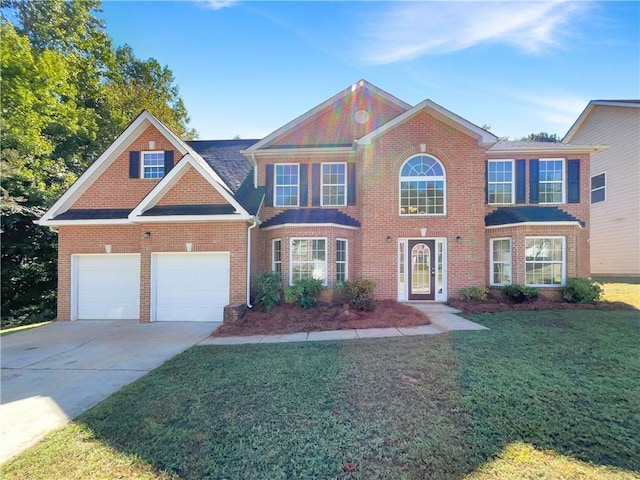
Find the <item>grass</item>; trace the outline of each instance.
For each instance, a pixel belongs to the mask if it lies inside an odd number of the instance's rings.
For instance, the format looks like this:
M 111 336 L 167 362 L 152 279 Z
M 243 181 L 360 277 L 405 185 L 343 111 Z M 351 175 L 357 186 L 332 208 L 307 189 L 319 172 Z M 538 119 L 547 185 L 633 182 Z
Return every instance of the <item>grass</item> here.
M 637 311 L 565 311 L 561 312 L 515 312 L 474 315 L 470 318 L 490 327 L 491 331 L 454 333 L 434 336 L 288 344 L 194 347 L 103 402 L 0 468 L 1 478 L 53 478 L 316 479 L 539 479 L 583 478 L 640 479 L 640 348 L 637 341 L 640 319 Z
M 604 300 L 614 302 L 621 302 L 626 303 L 640 309 L 640 279 L 622 278 L 595 278 L 595 280 L 602 282 L 604 289 Z

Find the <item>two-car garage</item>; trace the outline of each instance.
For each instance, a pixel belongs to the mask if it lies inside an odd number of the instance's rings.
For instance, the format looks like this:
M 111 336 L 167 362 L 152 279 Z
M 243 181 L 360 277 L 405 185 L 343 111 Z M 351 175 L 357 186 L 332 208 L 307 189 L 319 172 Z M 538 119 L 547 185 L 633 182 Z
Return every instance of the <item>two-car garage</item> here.
M 222 321 L 224 306 L 229 303 L 230 262 L 229 252 L 168 252 L 151 254 L 151 265 L 149 279 L 142 278 L 143 282 L 148 281 L 151 304 L 151 321 Z M 97 254 L 93 255 L 72 255 L 72 319 L 131 319 L 136 320 L 140 318 L 141 268 L 141 254 Z

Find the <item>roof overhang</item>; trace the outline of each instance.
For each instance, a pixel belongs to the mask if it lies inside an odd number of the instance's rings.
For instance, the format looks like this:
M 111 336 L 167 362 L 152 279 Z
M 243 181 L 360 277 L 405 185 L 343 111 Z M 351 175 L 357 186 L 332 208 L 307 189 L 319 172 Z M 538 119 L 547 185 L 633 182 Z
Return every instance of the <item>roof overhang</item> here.
M 549 143 L 549 146 L 534 147 L 528 146 L 517 146 L 501 148 L 489 148 L 485 153 L 498 155 L 501 154 L 513 154 L 515 155 L 528 153 L 535 154 L 550 154 L 566 156 L 572 154 L 593 154 L 601 152 L 609 148 L 609 145 L 572 145 L 553 143 Z
M 279 148 L 265 149 L 257 151 L 246 150 L 242 150 L 239 152 L 246 156 L 271 156 L 294 155 L 341 155 L 355 153 L 353 146 L 347 147 L 316 147 L 294 148 Z
M 583 227 L 580 221 L 552 221 L 550 222 L 520 222 L 498 225 L 485 226 L 486 231 L 487 230 L 505 228 L 515 227 L 538 226 L 575 226 L 582 229 Z
M 282 224 L 274 225 L 262 228 L 263 231 L 291 227 L 295 228 L 304 227 L 332 227 L 344 229 L 355 230 L 359 230 L 361 227 L 351 226 L 345 225 L 337 223 L 284 223 Z

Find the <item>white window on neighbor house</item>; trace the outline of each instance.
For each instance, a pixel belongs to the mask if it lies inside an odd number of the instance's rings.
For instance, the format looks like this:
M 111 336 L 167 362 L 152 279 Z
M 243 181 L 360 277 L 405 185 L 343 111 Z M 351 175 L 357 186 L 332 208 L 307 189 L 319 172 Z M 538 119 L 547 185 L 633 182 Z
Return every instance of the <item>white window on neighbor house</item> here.
M 346 163 L 321 163 L 321 206 L 346 206 L 346 201 L 347 177 L 346 173 Z
M 275 170 L 274 193 L 274 206 L 284 207 L 295 206 L 299 205 L 299 164 L 275 164 Z
M 539 159 L 539 204 L 555 204 L 564 203 L 565 199 L 564 186 L 565 182 L 564 171 L 564 159 Z
M 164 151 L 143 151 L 141 154 L 141 178 L 148 179 L 160 179 L 164 177 Z
M 400 216 L 433 215 L 445 215 L 445 195 L 446 181 L 444 168 L 440 162 L 433 156 L 421 154 L 408 159 L 402 166 L 400 172 Z
M 602 202 L 606 201 L 606 175 L 604 172 L 596 175 L 591 176 L 590 183 L 591 194 L 590 195 L 590 199 L 591 204 Z
M 498 286 L 503 285 L 508 285 L 512 283 L 512 266 L 511 243 L 511 238 L 500 238 L 498 239 L 491 239 L 490 262 L 490 284 Z
M 292 238 L 290 242 L 290 284 L 293 284 L 296 280 L 309 279 L 314 279 L 321 280 L 326 287 L 327 283 L 327 242 L 326 238 Z
M 487 176 L 488 200 L 488 204 L 510 204 L 514 203 L 515 192 L 514 171 L 514 164 L 513 160 L 489 160 Z
M 272 242 L 272 271 L 281 274 L 282 272 L 281 239 L 274 239 Z
M 525 281 L 526 285 L 543 287 L 546 286 L 561 286 L 565 284 L 566 258 L 566 241 L 565 237 L 525 237 Z
M 347 260 L 348 256 L 348 247 L 347 240 L 343 239 L 336 239 L 336 282 L 345 282 L 348 278 L 348 264 Z

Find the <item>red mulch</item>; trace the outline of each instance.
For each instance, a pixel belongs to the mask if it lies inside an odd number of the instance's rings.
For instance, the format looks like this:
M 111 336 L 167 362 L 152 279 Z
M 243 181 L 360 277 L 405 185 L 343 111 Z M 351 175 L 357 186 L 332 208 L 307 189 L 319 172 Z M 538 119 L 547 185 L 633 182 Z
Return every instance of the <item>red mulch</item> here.
M 596 304 L 587 304 L 569 303 L 557 301 L 542 297 L 540 297 L 536 300 L 531 302 L 521 303 L 514 303 L 504 300 L 494 298 L 490 298 L 486 301 L 481 301 L 457 299 L 450 299 L 446 304 L 467 313 L 484 313 L 508 311 L 543 310 L 601 310 L 605 311 L 622 310 L 635 310 L 634 306 L 621 302 L 600 302 Z
M 212 335 L 216 337 L 231 336 L 241 336 L 265 334 L 283 334 L 288 333 L 362 328 L 405 327 L 431 324 L 429 320 L 423 313 L 408 305 L 391 300 L 383 300 L 377 302 L 377 308 L 371 312 L 363 312 L 350 309 L 347 305 L 338 305 L 320 304 L 310 310 L 305 310 L 295 305 L 283 305 L 275 307 L 270 311 L 265 311 L 259 304 L 251 310 L 238 322 L 222 324 Z

